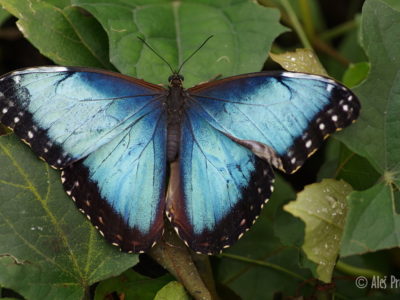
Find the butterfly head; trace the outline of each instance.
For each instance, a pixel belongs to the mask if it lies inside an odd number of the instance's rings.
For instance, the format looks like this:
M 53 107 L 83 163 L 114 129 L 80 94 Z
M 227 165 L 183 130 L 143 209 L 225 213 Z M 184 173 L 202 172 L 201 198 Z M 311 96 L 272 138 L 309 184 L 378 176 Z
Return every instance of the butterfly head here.
M 182 86 L 182 82 L 184 81 L 184 77 L 178 73 L 176 72 L 175 72 L 170 76 L 169 76 L 168 80 L 171 86 Z
M 138 36 L 138 39 L 144 43 L 151 51 L 157 55 L 160 59 L 166 63 L 172 72 L 173 73 L 168 79 L 170 86 L 175 87 L 180 86 L 178 87 L 182 87 L 182 82 L 184 81 L 184 77 L 183 76 L 179 74 L 182 68 L 188 60 L 198 52 L 213 36 L 214 35 L 211 35 L 188 57 L 181 63 L 179 68 L 178 69 L 178 70 L 172 68 L 171 64 L 166 60 L 142 38 L 143 37 Z

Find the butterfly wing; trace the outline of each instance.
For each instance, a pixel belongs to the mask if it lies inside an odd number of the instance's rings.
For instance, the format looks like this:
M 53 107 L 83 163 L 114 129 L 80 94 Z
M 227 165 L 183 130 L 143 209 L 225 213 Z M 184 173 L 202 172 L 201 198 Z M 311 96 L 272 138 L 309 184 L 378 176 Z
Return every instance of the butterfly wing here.
M 182 135 L 179 160 L 179 166 L 175 175 L 178 182 L 169 182 L 174 184 L 175 195 L 167 200 L 167 216 L 180 236 L 190 248 L 199 253 L 211 254 L 219 252 L 240 238 L 258 216 L 263 205 L 271 195 L 274 176 L 269 164 L 255 155 L 248 149 L 239 145 L 213 127 L 193 111 L 189 110 L 186 115 L 182 127 Z
M 335 131 L 348 125 L 357 118 L 360 107 L 359 102 L 350 90 L 330 79 L 318 76 L 294 73 L 279 72 L 277 73 L 257 73 L 233 77 L 201 85 L 188 90 L 186 118 L 183 124 L 179 164 L 180 191 L 167 205 L 167 212 L 178 233 L 194 250 L 204 253 L 215 253 L 230 245 L 248 229 L 260 212 L 262 205 L 272 192 L 273 176 L 270 164 L 289 173 L 293 172 L 303 164 L 306 158 L 318 148 L 326 136 Z
M 283 72 L 262 72 L 232 77 L 198 86 L 188 90 L 193 108 L 214 127 L 229 135 L 238 142 L 249 148 L 258 155 L 265 158 L 278 168 L 288 173 L 294 173 L 304 162 L 321 144 L 328 135 L 349 125 L 358 117 L 360 105 L 355 95 L 347 88 L 331 79 L 310 74 Z
M 161 234 L 163 221 L 166 159 L 165 149 L 166 139 L 166 121 L 162 103 L 165 99 L 166 92 L 163 88 L 112 72 L 83 68 L 45 67 L 20 70 L 3 76 L 0 80 L 0 119 L 2 123 L 14 129 L 15 133 L 31 146 L 34 152 L 54 167 L 63 169 L 62 178 L 64 188 L 80 208 L 107 239 L 124 250 L 138 252 L 148 249 Z

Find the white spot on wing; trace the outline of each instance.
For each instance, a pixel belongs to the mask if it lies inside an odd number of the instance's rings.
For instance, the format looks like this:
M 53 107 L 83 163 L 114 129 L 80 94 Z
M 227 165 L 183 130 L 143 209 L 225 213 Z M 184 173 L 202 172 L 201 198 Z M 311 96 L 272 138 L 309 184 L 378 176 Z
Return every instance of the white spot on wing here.
M 13 81 L 17 84 L 19 84 L 21 80 L 21 76 L 17 75 L 13 77 L 12 76 Z

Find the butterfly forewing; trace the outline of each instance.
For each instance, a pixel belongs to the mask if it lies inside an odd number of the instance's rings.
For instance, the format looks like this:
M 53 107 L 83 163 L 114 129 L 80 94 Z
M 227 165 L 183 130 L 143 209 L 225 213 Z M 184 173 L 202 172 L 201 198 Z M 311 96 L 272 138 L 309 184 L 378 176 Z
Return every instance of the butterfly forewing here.
M 82 68 L 44 67 L 17 71 L 4 76 L 0 82 L 1 99 L 0 104 L 0 118 L 2 123 L 14 129 L 15 133 L 30 144 L 35 153 L 53 166 L 64 170 L 62 180 L 67 192 L 91 221 L 109 241 L 127 251 L 137 252 L 147 250 L 161 235 L 163 224 L 166 158 L 166 120 L 163 106 L 167 91 L 163 88 L 115 73 L 106 71 Z
M 288 173 L 292 173 L 302 165 L 308 156 L 314 152 L 328 135 L 351 124 L 358 117 L 360 105 L 354 94 L 344 86 L 330 79 L 319 76 L 299 73 L 281 72 L 262 72 L 236 76 L 194 87 L 188 90 L 192 101 L 191 106 L 209 123 L 215 128 L 236 139 L 245 141 L 248 146 L 259 155 L 263 157 L 260 147 L 265 146 L 265 158 L 273 163 L 275 167 L 279 168 Z M 270 149 L 281 159 L 277 161 L 271 156 Z

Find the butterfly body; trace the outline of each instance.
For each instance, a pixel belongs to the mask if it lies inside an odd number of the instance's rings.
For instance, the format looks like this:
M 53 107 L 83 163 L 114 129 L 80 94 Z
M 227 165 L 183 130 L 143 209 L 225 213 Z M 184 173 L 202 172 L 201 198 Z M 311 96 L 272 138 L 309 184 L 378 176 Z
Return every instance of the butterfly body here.
M 169 162 L 175 160 L 178 154 L 181 134 L 181 125 L 184 112 L 185 108 L 185 101 L 187 97 L 187 94 L 182 85 L 183 77 L 178 74 L 174 74 L 169 77 L 170 86 L 168 90 L 167 103 L 166 101 L 167 111 L 167 121 L 168 125 L 167 130 L 167 157 Z
M 128 252 L 142 252 L 148 250 L 162 236 L 165 214 L 179 235 L 194 251 L 210 254 L 219 252 L 233 243 L 251 227 L 273 190 L 274 175 L 271 166 L 288 173 L 294 172 L 321 144 L 328 135 L 351 124 L 358 116 L 360 105 L 354 94 L 342 85 L 328 78 L 307 74 L 283 72 L 264 72 L 239 75 L 186 89 L 182 87 L 183 76 L 174 73 L 169 80 L 170 86 L 166 88 L 113 72 L 88 68 L 66 67 L 42 67 L 15 71 L 0 77 L 0 121 L 28 143 L 36 154 L 54 167 L 62 170 L 62 183 L 67 193 L 92 223 L 109 242 Z M 177 161 L 168 183 L 174 194 L 166 200 L 168 162 Z

